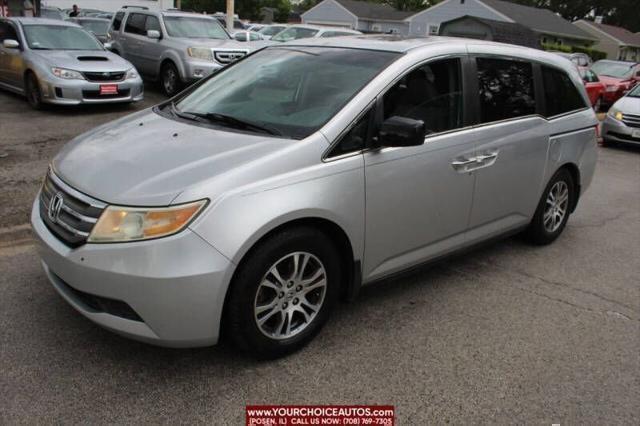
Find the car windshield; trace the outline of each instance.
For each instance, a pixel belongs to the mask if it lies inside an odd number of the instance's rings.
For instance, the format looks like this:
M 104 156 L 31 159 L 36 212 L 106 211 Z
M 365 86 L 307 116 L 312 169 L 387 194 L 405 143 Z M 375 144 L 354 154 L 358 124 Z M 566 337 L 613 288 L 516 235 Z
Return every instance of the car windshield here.
M 187 117 L 205 119 L 212 123 L 232 127 L 244 122 L 244 128 L 301 140 L 321 127 L 376 75 L 397 57 L 398 53 L 356 49 L 309 47 L 305 49 L 279 46 L 264 49 L 223 70 L 175 104 L 175 113 Z
M 632 74 L 633 70 L 633 64 L 618 63 L 612 62 L 607 62 L 599 61 L 594 64 L 590 69 L 598 75 L 600 75 L 623 79 L 630 78 Z
M 314 36 L 319 30 L 309 28 L 299 27 L 291 27 L 279 33 L 271 39 L 274 41 L 283 42 L 305 38 L 310 38 Z
M 199 38 L 222 39 L 229 39 L 229 36 L 226 32 L 215 19 L 207 18 L 177 17 L 164 17 L 165 26 L 169 35 L 173 37 L 186 38 Z
M 101 44 L 90 34 L 82 28 L 70 26 L 54 25 L 25 25 L 24 30 L 29 48 L 36 50 L 103 50 Z
M 103 35 L 107 34 L 110 23 L 109 21 L 86 20 L 82 20 L 78 22 L 82 27 L 91 32 L 98 35 Z
M 636 98 L 640 98 L 640 84 L 637 84 L 634 89 L 631 90 L 627 96 Z
M 59 10 L 42 8 L 40 12 L 40 16 L 44 18 L 54 19 L 63 20 L 64 18 L 62 14 Z
M 268 26 L 259 30 L 260 33 L 267 36 L 272 36 L 282 31 L 285 27 L 281 26 Z

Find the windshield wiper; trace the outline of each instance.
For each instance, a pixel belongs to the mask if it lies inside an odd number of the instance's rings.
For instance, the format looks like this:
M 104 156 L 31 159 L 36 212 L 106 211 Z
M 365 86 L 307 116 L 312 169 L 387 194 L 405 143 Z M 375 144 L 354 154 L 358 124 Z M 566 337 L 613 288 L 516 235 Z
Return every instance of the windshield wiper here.
M 251 130 L 277 136 L 282 136 L 282 132 L 264 124 L 260 123 L 256 123 L 230 116 L 225 114 L 215 113 L 182 112 L 181 112 L 183 114 L 205 120 L 209 122 L 216 122 L 238 129 Z

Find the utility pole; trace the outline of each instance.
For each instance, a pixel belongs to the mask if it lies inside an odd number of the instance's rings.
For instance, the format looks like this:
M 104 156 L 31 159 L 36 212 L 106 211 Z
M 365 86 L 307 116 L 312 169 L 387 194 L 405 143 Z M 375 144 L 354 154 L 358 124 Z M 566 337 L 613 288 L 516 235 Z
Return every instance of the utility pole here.
M 234 29 L 234 0 L 226 0 L 226 23 L 227 31 L 231 33 Z
M 181 8 L 181 0 L 175 0 L 175 8 L 180 10 Z

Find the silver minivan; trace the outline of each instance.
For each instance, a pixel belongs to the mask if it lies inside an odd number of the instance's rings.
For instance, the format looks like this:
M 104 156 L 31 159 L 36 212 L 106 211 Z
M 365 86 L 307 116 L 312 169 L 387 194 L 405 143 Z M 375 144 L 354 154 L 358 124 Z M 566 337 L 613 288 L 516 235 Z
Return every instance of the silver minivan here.
M 597 154 L 596 119 L 576 69 L 565 59 L 536 50 L 488 42 L 439 38 L 362 37 L 307 39 L 262 49 L 233 64 L 163 104 L 94 129 L 68 143 L 54 159 L 32 210 L 32 226 L 40 240 L 42 261 L 47 277 L 63 298 L 87 318 L 122 335 L 160 345 L 178 347 L 213 345 L 223 333 L 241 348 L 259 357 L 277 357 L 301 347 L 318 333 L 338 299 L 354 299 L 360 287 L 491 238 L 522 231 L 535 244 L 549 244 L 559 236 L 594 175 Z

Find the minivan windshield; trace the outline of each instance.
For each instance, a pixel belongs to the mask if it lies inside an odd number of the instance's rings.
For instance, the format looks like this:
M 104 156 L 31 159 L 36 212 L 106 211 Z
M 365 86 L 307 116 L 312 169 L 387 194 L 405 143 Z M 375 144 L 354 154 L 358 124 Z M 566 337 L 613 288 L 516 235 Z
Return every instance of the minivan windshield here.
M 198 18 L 179 16 L 164 16 L 165 26 L 169 35 L 173 37 L 184 38 L 198 38 L 227 39 L 231 38 L 227 33 L 215 19 L 209 18 Z
M 300 27 L 290 27 L 280 32 L 270 40 L 281 42 L 285 42 L 305 38 L 310 38 L 315 36 L 318 32 L 318 30 L 310 28 Z
M 199 121 L 204 120 L 226 127 L 242 128 L 301 140 L 321 127 L 375 76 L 397 57 L 399 53 L 358 49 L 319 47 L 291 47 L 279 46 L 264 49 L 221 71 L 175 104 L 175 113 L 184 118 L 189 116 Z
M 24 31 L 29 48 L 35 50 L 103 50 L 102 46 L 98 40 L 86 31 L 78 27 L 57 25 L 24 25 Z
M 606 76 L 617 78 L 624 79 L 630 78 L 632 74 L 634 64 L 630 63 L 629 64 L 623 63 L 612 62 L 604 61 L 597 61 L 591 68 L 597 75 L 601 75 Z

